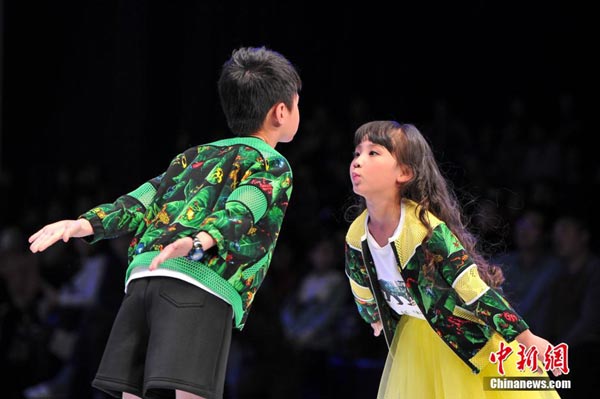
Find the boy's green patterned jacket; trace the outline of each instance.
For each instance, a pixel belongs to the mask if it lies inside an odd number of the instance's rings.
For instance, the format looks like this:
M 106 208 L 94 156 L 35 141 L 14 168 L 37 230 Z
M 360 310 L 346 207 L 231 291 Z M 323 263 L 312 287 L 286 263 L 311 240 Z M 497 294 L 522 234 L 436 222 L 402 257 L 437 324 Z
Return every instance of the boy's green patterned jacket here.
M 433 229 L 433 234 L 427 242 L 423 242 L 428 231 L 418 218 L 418 204 L 405 198 L 402 203 L 404 222 L 399 236 L 391 245 L 407 289 L 430 325 L 446 344 L 476 373 L 489 363 L 489 354 L 498 350 L 503 337 L 508 343 L 529 327 L 497 291 L 491 288 L 480 278 L 477 269 L 459 241 L 443 222 L 428 212 L 428 219 Z M 366 322 L 371 323 L 381 320 L 386 341 L 391 345 L 398 318 L 384 300 L 366 238 L 366 227 L 367 213 L 365 210 L 350 226 L 346 236 L 346 272 L 360 314 Z M 425 276 L 423 269 L 427 262 L 424 246 L 430 251 L 430 256 L 435 257 L 435 271 L 432 276 Z
M 126 283 L 135 268 L 146 268 L 163 247 L 178 239 L 205 231 L 216 240 L 216 246 L 208 250 L 202 260 L 197 262 L 181 257 L 169 259 L 159 267 L 184 273 L 227 300 L 233 308 L 236 328 L 242 330 L 254 297 L 267 272 L 280 230 L 292 189 L 292 172 L 285 157 L 257 137 L 240 137 L 222 140 L 191 148 L 175 157 L 166 171 L 128 194 L 121 196 L 113 204 L 101 204 L 80 216 L 91 222 L 95 234 L 87 241 L 94 242 L 132 232 L 134 236 L 128 251 L 129 264 L 126 274 Z

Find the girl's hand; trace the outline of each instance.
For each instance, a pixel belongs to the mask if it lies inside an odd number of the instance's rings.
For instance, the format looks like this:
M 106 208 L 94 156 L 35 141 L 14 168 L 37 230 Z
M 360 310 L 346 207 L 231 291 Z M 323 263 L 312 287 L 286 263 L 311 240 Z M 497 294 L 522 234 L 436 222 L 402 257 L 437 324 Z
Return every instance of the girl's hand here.
M 533 334 L 530 330 L 526 330 L 518 335 L 516 339 L 518 343 L 524 345 L 527 351 L 531 347 L 537 348 L 539 362 L 544 363 L 544 353 L 547 347 L 551 345 L 549 341 L 541 337 Z M 560 368 L 556 368 L 551 370 L 554 376 L 559 376 L 563 374 Z M 538 373 L 542 373 L 544 369 L 538 369 Z
M 373 328 L 374 332 L 374 336 L 378 336 L 380 335 L 382 330 L 383 330 L 383 326 L 381 320 L 378 321 L 374 323 L 371 323 L 371 327 Z
M 67 242 L 73 237 L 78 238 L 87 236 L 93 234 L 93 228 L 88 220 L 81 218 L 76 220 L 63 220 L 47 225 L 29 237 L 28 241 L 30 244 L 30 250 L 34 253 L 43 251 L 58 241 L 62 239 L 62 241 Z

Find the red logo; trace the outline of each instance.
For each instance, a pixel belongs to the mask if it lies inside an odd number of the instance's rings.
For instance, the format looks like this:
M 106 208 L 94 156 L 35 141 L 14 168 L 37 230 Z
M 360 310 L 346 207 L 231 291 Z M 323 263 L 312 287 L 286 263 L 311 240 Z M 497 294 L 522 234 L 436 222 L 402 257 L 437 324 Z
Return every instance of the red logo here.
M 560 369 L 563 374 L 568 374 L 570 370 L 568 364 L 568 344 L 562 343 L 555 346 L 550 345 L 545 349 L 543 358 L 544 368 L 547 371 L 556 369 Z M 519 371 L 524 371 L 528 369 L 534 372 L 538 370 L 538 357 L 540 353 L 536 346 L 532 346 L 528 348 L 519 343 L 519 349 L 517 352 L 518 359 L 515 365 Z M 490 353 L 489 358 L 491 363 L 497 364 L 499 374 L 504 376 L 505 372 L 503 363 L 509 356 L 513 352 L 512 348 L 501 340 L 498 351 Z

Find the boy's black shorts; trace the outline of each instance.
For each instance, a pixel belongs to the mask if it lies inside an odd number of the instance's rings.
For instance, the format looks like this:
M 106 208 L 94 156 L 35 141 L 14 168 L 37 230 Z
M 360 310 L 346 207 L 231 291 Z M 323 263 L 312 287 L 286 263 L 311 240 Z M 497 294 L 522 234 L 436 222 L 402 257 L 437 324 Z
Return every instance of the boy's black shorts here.
M 149 277 L 130 281 L 125 298 L 117 315 L 96 376 L 92 383 L 94 387 L 120 398 L 123 391 L 145 398 L 175 398 L 175 390 L 181 390 L 212 399 L 222 398 L 232 331 L 232 307 L 219 298 L 189 283 L 170 277 Z

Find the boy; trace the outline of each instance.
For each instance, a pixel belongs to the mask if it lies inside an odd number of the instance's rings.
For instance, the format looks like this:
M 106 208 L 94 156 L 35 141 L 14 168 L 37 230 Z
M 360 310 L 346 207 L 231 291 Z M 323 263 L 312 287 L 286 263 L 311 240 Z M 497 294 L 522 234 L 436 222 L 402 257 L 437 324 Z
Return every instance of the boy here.
M 292 189 L 292 172 L 286 159 L 274 149 L 277 142 L 291 142 L 299 126 L 298 94 L 301 88 L 301 79 L 292 64 L 280 54 L 264 47 L 237 49 L 223 66 L 218 83 L 220 100 L 229 127 L 236 137 L 193 147 L 175 157 L 166 171 L 110 204 L 103 204 L 83 214 L 76 220 L 64 220 L 45 226 L 29 238 L 31 252 L 42 251 L 60 239 L 66 242 L 73 237 L 85 237 L 90 243 L 131 232 L 135 234 L 129 249 L 129 264 L 126 274 L 126 294 L 114 323 L 100 366 L 92 385 L 116 397 L 131 398 L 222 398 L 232 327 L 243 329 L 255 293 L 266 275 Z

